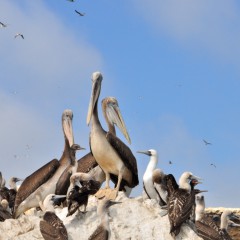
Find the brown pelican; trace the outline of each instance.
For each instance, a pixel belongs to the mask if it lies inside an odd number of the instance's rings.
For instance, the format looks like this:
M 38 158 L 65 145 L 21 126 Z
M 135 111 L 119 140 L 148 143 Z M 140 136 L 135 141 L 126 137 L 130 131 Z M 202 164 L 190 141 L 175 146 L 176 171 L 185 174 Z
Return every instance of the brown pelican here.
M 88 239 L 89 240 L 106 240 L 110 239 L 110 229 L 109 225 L 108 208 L 111 206 L 121 202 L 115 202 L 109 200 L 109 199 L 103 198 L 105 199 L 99 200 L 97 209 L 97 213 L 98 215 L 101 219 L 101 223 Z
M 91 132 L 90 135 L 90 145 L 93 155 L 100 166 L 103 170 L 106 176 L 106 188 L 101 190 L 97 193 L 97 197 L 101 197 L 106 196 L 112 199 L 115 199 L 119 190 L 122 180 L 128 187 L 132 188 L 138 185 L 138 173 L 137 164 L 136 160 L 131 151 L 120 139 L 110 132 L 106 132 L 102 127 L 99 120 L 98 115 L 98 110 L 97 106 L 101 88 L 102 76 L 101 72 L 95 72 L 92 76 L 92 92 L 90 100 L 87 118 L 87 124 L 89 124 L 92 118 Z M 118 180 L 116 188 L 113 190 L 111 190 L 109 184 L 110 178 L 110 174 L 118 175 Z
M 125 124 L 120 111 L 117 99 L 113 97 L 107 97 L 102 100 L 102 109 L 104 117 L 108 127 L 109 132 L 110 132 L 115 135 L 116 135 L 115 125 L 118 126 L 118 127 L 123 134 L 127 141 L 131 144 L 131 141 L 128 132 L 127 132 Z M 78 161 L 78 165 L 77 172 L 89 173 L 93 176 L 94 180 L 98 181 L 102 184 L 105 180 L 105 174 L 99 166 L 96 160 L 92 154 L 92 152 L 91 152 L 86 155 L 80 159 Z M 117 177 L 111 174 L 110 177 L 112 181 L 116 184 L 118 179 L 117 178 Z M 124 188 L 120 188 L 120 190 L 127 190 Z M 126 189 L 128 190 L 128 195 L 130 191 L 130 189 Z
M 192 173 L 188 172 L 184 172 L 181 176 L 179 182 L 179 187 L 176 182 L 175 178 L 170 174 L 165 177 L 168 193 L 168 201 L 167 205 L 168 209 L 168 215 L 170 223 L 171 229 L 170 227 L 170 232 L 173 236 L 177 236 L 180 232 L 182 223 L 189 219 L 191 214 L 192 214 L 192 208 L 195 203 L 195 198 L 196 192 L 191 189 L 191 186 L 189 182 L 193 179 L 197 179 L 196 180 L 200 179 L 200 178 L 193 175 Z M 198 193 L 200 192 L 199 190 Z
M 65 197 L 67 196 L 62 195 L 64 196 L 59 195 L 49 194 L 45 199 L 43 203 L 43 210 L 45 213 L 43 217 L 43 220 L 40 221 L 40 231 L 42 235 L 45 240 L 56 240 L 54 239 L 63 240 L 67 240 L 68 236 L 66 228 L 63 223 L 58 217 L 55 213 L 54 207 L 54 203 L 58 198 Z
M 156 199 L 160 205 L 161 206 L 166 205 L 166 203 L 162 198 L 160 193 L 156 187 L 155 181 L 158 181 L 158 184 L 162 184 L 161 178 L 163 172 L 159 169 L 158 170 L 160 171 L 155 171 L 155 174 L 153 175 L 155 169 L 157 165 L 158 161 L 158 155 L 156 150 L 152 149 L 151 149 L 147 151 L 137 151 L 138 153 L 142 153 L 147 155 L 150 156 L 150 160 L 145 172 L 143 176 L 143 186 L 144 190 L 147 195 L 149 199 Z
M 23 40 L 24 38 L 23 34 L 19 33 L 18 33 L 13 37 L 17 38 L 19 35 Z
M 82 13 L 76 10 L 75 11 L 78 15 L 83 16 L 86 14 L 84 13 Z
M 215 221 L 213 221 L 212 217 L 208 216 L 204 211 L 205 209 L 205 205 L 204 196 L 200 195 L 196 195 L 196 214 L 195 225 L 197 230 L 197 234 L 205 240 L 230 240 L 232 239 L 229 235 L 227 231 L 228 226 L 232 224 L 231 220 L 235 219 L 240 220 L 238 219 L 240 218 L 233 214 L 230 210 L 226 210 L 222 212 L 220 227 L 216 225 Z M 234 224 L 233 224 L 233 226 L 238 226 Z
M 72 111 L 67 109 L 63 112 L 62 117 L 62 125 L 64 134 L 65 142 L 65 147 L 60 160 L 54 159 L 33 173 L 24 180 L 19 189 L 16 196 L 15 202 L 14 213 L 14 217 L 18 217 L 22 213 L 31 208 L 41 206 L 44 200 L 47 195 L 55 193 L 57 184 L 62 179 L 59 179 L 64 171 L 70 166 L 74 166 L 75 162 L 75 151 L 81 149 L 80 145 L 74 144 L 74 140 L 72 127 L 72 123 L 73 115 Z

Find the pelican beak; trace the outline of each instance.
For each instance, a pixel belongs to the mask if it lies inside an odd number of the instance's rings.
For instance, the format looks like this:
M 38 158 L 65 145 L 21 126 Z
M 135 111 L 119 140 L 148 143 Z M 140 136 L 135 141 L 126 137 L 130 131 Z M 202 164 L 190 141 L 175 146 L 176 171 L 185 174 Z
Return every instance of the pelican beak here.
M 66 137 L 69 143 L 70 147 L 74 144 L 74 139 L 73 135 L 72 122 L 73 115 L 71 110 L 65 110 L 62 117 L 63 130 Z
M 89 104 L 87 118 L 87 125 L 89 125 L 93 112 L 93 110 L 100 94 L 102 78 L 102 76 L 100 72 L 94 72 L 92 76 L 92 90 Z
M 229 217 L 229 219 L 234 221 L 235 220 L 240 220 L 240 217 L 232 213 Z
M 109 104 L 107 108 L 106 109 L 106 113 L 108 117 L 113 123 L 117 125 L 117 126 L 123 134 L 130 145 L 131 143 L 131 142 L 127 129 L 118 105 L 116 101 L 115 104 Z
M 145 154 L 149 156 L 151 156 L 151 152 L 149 151 L 137 151 L 137 153 Z

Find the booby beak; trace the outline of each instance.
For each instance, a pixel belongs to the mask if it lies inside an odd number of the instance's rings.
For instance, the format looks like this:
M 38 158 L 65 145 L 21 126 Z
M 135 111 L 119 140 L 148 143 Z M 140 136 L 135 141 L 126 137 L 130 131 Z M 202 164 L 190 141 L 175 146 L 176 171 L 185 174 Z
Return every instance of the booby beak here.
M 89 105 L 87 117 L 87 125 L 89 125 L 93 112 L 93 110 L 94 108 L 100 93 L 101 87 L 102 78 L 102 74 L 99 72 L 94 72 L 92 75 L 92 90 Z
M 235 220 L 240 220 L 240 217 L 233 213 L 229 216 L 229 219 L 234 221 Z
M 229 220 L 228 226 L 233 227 L 240 227 L 240 224 L 236 224 L 235 222 Z
M 203 179 L 197 176 L 191 175 L 189 179 L 192 180 L 196 180 L 200 183 L 202 183 L 198 181 L 200 180 L 204 180 Z
M 74 144 L 74 139 L 73 135 L 72 122 L 73 114 L 71 110 L 65 110 L 63 114 L 62 119 L 63 130 L 66 137 L 69 143 L 70 147 Z
M 53 195 L 52 199 L 54 204 L 58 203 L 58 199 L 64 198 L 67 196 L 65 195 Z
M 137 151 L 137 153 L 140 153 L 145 154 L 149 156 L 151 156 L 151 152 L 149 151 Z
M 123 134 L 127 140 L 130 145 L 131 143 L 131 142 L 127 129 L 118 105 L 117 100 L 116 100 L 115 104 L 111 103 L 109 103 L 107 104 L 106 113 L 109 119 L 110 120 L 114 123 L 112 124 L 116 124 L 117 126 Z

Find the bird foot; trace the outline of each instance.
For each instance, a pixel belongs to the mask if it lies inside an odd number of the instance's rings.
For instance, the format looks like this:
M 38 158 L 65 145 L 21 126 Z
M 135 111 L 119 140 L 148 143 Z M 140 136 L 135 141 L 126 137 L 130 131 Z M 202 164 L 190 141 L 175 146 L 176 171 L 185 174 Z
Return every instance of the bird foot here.
M 96 192 L 95 197 L 97 197 L 99 199 L 103 198 L 104 196 L 105 198 L 105 193 L 107 189 L 99 189 L 97 193 Z
M 118 191 L 115 189 L 110 189 L 106 192 L 106 196 L 105 194 L 106 198 L 108 198 L 110 200 L 115 200 L 118 194 Z

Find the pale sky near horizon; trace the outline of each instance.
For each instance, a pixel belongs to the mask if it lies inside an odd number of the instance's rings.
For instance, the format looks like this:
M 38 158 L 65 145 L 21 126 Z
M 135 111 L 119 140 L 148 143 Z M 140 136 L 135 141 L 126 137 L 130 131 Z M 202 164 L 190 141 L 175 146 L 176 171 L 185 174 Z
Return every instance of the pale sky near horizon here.
M 203 178 L 203 183 L 197 188 L 209 191 L 205 195 L 207 207 L 239 207 L 240 157 L 240 110 L 239 106 L 240 80 L 240 7 L 238 1 L 228 0 L 199 1 L 183 0 L 154 1 L 150 0 L 125 0 L 120 3 L 116 1 L 83 1 L 51 0 L 33 1 L 25 0 L 17 1 L 1 0 L 0 5 L 0 22 L 7 24 L 7 28 L 0 28 L 1 79 L 0 83 L 0 108 L 2 113 L 0 129 L 1 158 L 0 169 L 7 181 L 12 175 L 23 179 L 53 158 L 60 158 L 64 144 L 61 122 L 61 116 L 64 109 L 72 109 L 74 116 L 73 123 L 75 142 L 87 149 L 77 153 L 79 159 L 89 151 L 89 127 L 86 123 L 86 119 L 91 90 L 91 74 L 96 71 L 102 71 L 103 79 L 100 100 L 107 96 L 113 96 L 117 98 L 132 141 L 130 147 L 138 162 L 140 185 L 134 189 L 132 195 L 136 196 L 142 193 L 142 177 L 148 163 L 149 157 L 136 153 L 140 150 L 157 149 L 159 156 L 158 166 L 166 173 L 173 173 L 177 180 L 185 170 Z M 16 33 L 23 33 L 24 39 L 14 37 Z M 83 17 L 76 14 L 75 10 L 85 13 Z M 203 139 L 213 143 L 205 146 Z M 106 127 L 100 111 L 102 126 Z M 117 135 L 127 144 L 121 133 Z

